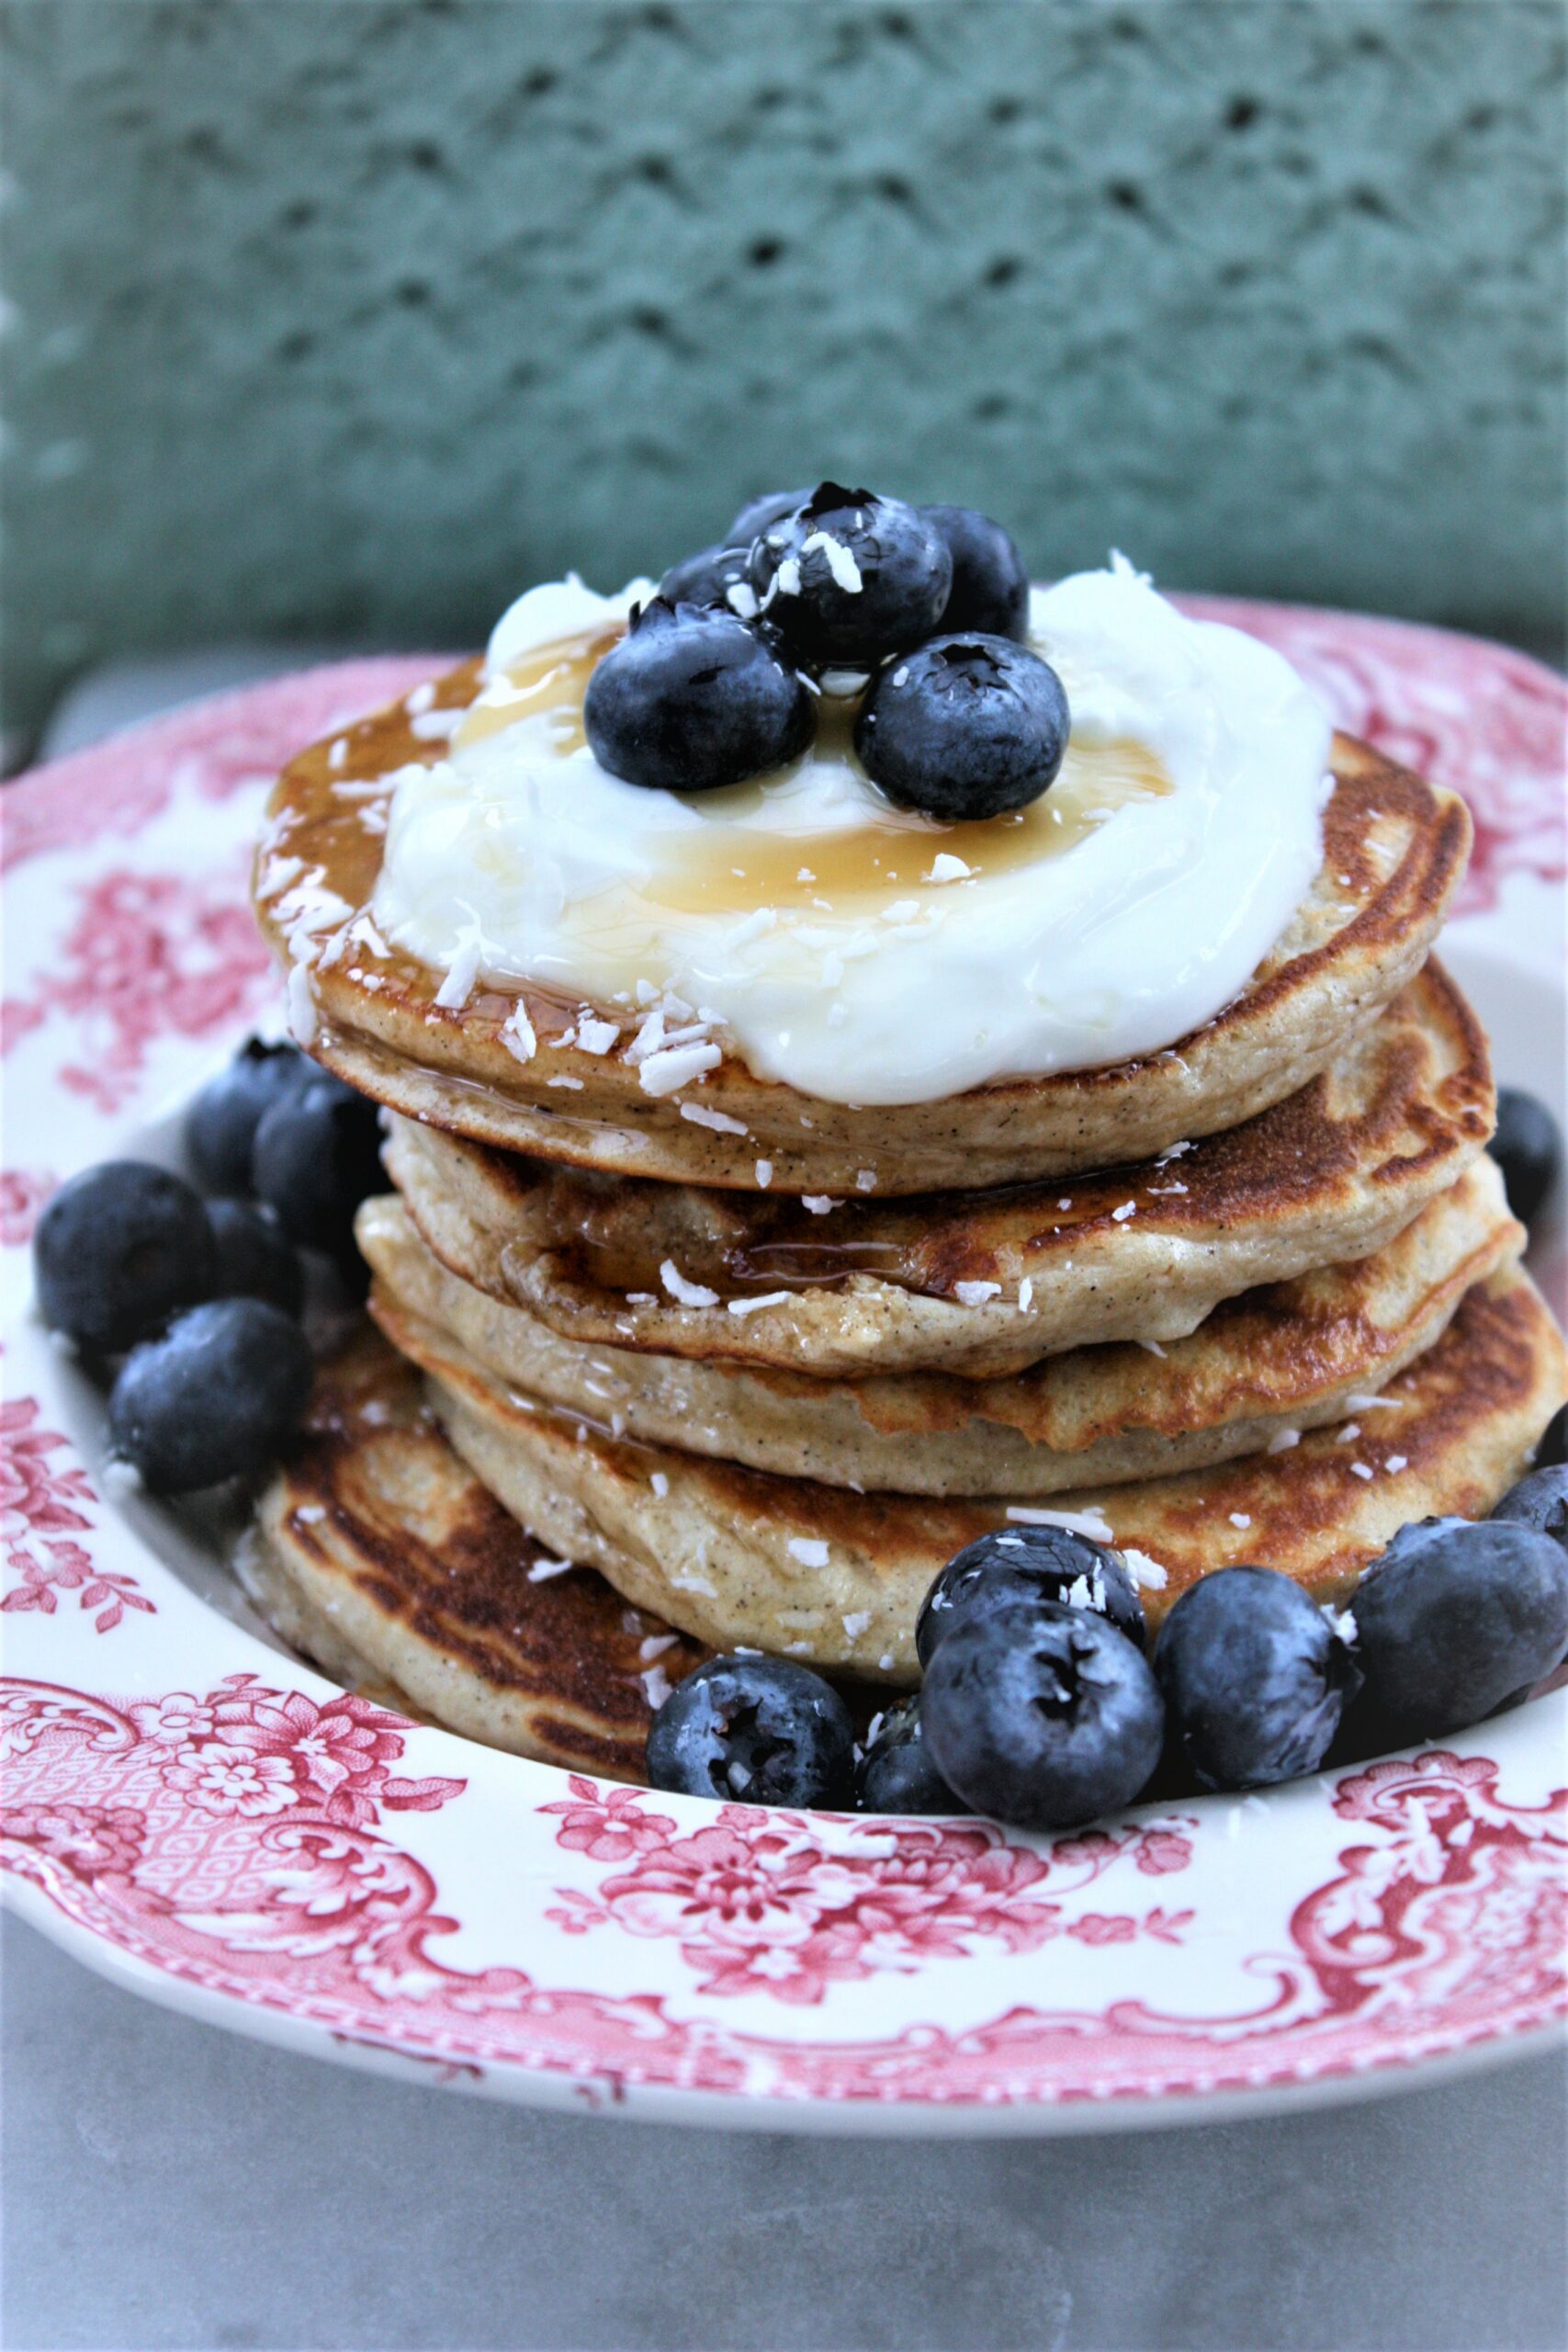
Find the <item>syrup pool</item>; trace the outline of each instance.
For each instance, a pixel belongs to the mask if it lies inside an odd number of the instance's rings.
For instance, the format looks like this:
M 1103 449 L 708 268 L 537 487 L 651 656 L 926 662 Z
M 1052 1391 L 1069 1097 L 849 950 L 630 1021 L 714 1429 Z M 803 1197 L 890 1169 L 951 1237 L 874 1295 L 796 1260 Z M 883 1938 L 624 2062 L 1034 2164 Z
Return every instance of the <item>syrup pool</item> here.
M 863 777 L 852 741 L 859 700 L 824 697 L 818 703 L 816 738 L 799 762 L 734 786 L 674 797 L 705 822 L 702 836 L 688 827 L 649 837 L 654 868 L 637 894 L 649 905 L 673 912 L 745 915 L 760 909 L 865 912 L 912 889 L 998 875 L 1063 854 L 1122 807 L 1167 796 L 1175 785 L 1152 749 L 1129 738 L 1069 743 L 1058 776 L 1046 793 L 1024 809 L 984 820 L 942 824 L 887 805 L 875 820 L 814 833 L 769 826 L 812 765 L 829 764 Z M 620 623 L 547 644 L 489 683 L 452 738 L 455 752 L 527 721 L 563 761 L 584 749 L 583 702 L 592 671 L 625 633 Z M 963 872 L 952 865 L 933 874 L 937 857 L 961 861 Z

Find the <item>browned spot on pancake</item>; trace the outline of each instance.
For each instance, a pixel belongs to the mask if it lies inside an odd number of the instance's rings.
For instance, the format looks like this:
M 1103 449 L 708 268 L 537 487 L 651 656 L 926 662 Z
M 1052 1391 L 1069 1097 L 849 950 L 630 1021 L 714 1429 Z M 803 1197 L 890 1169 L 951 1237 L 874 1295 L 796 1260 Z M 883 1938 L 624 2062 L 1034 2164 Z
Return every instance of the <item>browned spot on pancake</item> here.
M 346 1576 L 387 1622 L 402 1625 L 413 1639 L 468 1667 L 491 1689 L 547 1704 L 529 1716 L 536 1729 L 550 1721 L 563 1755 L 640 1779 L 642 1746 L 651 1716 L 643 1682 L 642 1642 L 670 1631 L 660 1620 L 628 1606 L 596 1573 L 581 1567 L 530 1583 L 527 1570 L 550 1556 L 469 1475 L 460 1471 L 422 1400 L 422 1384 L 413 1369 L 371 1333 L 323 1367 L 313 1395 L 305 1437 L 288 1467 L 288 1542 L 335 1577 Z M 679 1681 L 707 1653 L 682 1635 L 657 1658 L 671 1681 Z

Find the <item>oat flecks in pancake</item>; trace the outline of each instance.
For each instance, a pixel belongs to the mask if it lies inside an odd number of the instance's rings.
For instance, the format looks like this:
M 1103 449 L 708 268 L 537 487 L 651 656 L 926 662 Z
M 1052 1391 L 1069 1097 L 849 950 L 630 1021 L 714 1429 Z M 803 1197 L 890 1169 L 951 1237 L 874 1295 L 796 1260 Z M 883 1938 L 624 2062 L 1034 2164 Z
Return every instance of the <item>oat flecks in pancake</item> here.
M 339 1676 L 380 1679 L 421 1713 L 466 1735 L 529 1757 L 633 1781 L 645 1779 L 643 1750 L 660 1674 L 673 1684 L 703 1659 L 704 1648 L 630 1605 L 589 1568 L 554 1573 L 554 1555 L 521 1529 L 456 1456 L 423 1405 L 420 1376 L 369 1329 L 321 1372 L 304 1441 L 264 1496 L 247 1581 L 281 1632 Z
M 1010 1374 L 1055 1351 L 1119 1340 L 1180 1340 L 1224 1297 L 1379 1250 L 1481 1155 L 1493 1123 L 1495 1098 L 1486 1041 L 1462 995 L 1434 962 L 1331 1070 L 1245 1125 L 1164 1159 L 1059 1182 L 886 1201 L 850 1194 L 823 1214 L 773 1193 L 750 1196 L 578 1172 L 489 1150 L 411 1121 L 394 1120 L 387 1164 L 427 1243 L 456 1273 L 525 1308 L 565 1339 L 856 1379 L 874 1372 L 944 1371 L 973 1378 Z M 719 1295 L 716 1306 L 682 1305 L 671 1295 L 663 1267 Z M 739 1316 L 728 1308 L 761 1297 L 774 1300 Z M 998 1285 L 981 1299 L 969 1284 Z
M 1523 1248 L 1524 1231 L 1507 1213 L 1498 1169 L 1485 1154 L 1378 1254 L 1222 1304 L 1191 1336 L 1155 1354 L 1135 1343 L 1071 1351 L 1005 1380 L 970 1381 L 936 1374 L 881 1374 L 853 1383 L 566 1340 L 527 1313 L 449 1272 L 428 1249 L 396 1195 L 365 1203 L 355 1229 L 382 1301 L 447 1333 L 483 1371 L 507 1385 L 637 1438 L 829 1485 L 933 1495 L 1042 1497 L 1080 1485 L 1161 1476 L 1263 1450 L 1275 1437 L 1343 1418 L 1346 1398 L 1374 1393 L 1438 1336 L 1466 1290 Z
M 534 1403 L 490 1380 L 441 1333 L 381 1304 L 388 1336 L 430 1374 L 432 1399 L 457 1449 L 513 1514 L 575 1557 L 592 1562 L 626 1596 L 719 1649 L 742 1642 L 876 1679 L 913 1680 L 915 1613 L 935 1573 L 965 1541 L 1007 1522 L 1007 1499 L 955 1503 L 884 1494 L 863 1496 L 611 1437 L 575 1416 Z M 1348 1445 L 1329 1427 L 1287 1452 L 1125 1487 L 1070 1489 L 1051 1507 L 1103 1515 L 1118 1539 L 1164 1566 L 1167 1583 L 1143 1597 L 1153 1620 L 1196 1577 L 1221 1565 L 1257 1562 L 1291 1573 L 1319 1600 L 1342 1601 L 1362 1568 L 1404 1522 L 1437 1512 L 1483 1517 L 1512 1482 L 1565 1392 L 1563 1341 L 1529 1278 L 1511 1268 L 1472 1289 L 1443 1337 L 1383 1391 L 1392 1403 Z M 805 1566 L 788 1546 L 801 1539 L 829 1544 L 827 1567 Z
M 597 1056 L 563 1043 L 578 1008 L 531 987 L 521 999 L 539 1051 L 521 1063 L 504 1042 L 514 1000 L 480 987 L 460 1007 L 435 1002 L 440 976 L 357 933 L 308 975 L 316 1026 L 310 1050 L 361 1090 L 402 1111 L 501 1147 L 637 1176 L 754 1192 L 758 1159 L 768 1160 L 779 1191 L 852 1192 L 860 1171 L 870 1171 L 879 1196 L 1068 1173 L 1155 1152 L 1173 1141 L 1233 1126 L 1299 1088 L 1324 1069 L 1419 968 L 1465 865 L 1471 831 L 1462 803 L 1343 736 L 1333 750 L 1337 786 L 1325 816 L 1325 859 L 1316 885 L 1284 937 L 1239 999 L 1201 1030 L 1138 1064 L 991 1085 L 942 1102 L 857 1112 L 757 1079 L 731 1054 L 696 1087 L 658 1101 L 643 1091 L 637 1069 L 615 1052 Z M 347 730 L 348 756 L 333 770 L 325 743 L 299 756 L 275 788 L 257 876 L 259 919 L 281 957 L 288 954 L 283 927 L 266 897 L 269 877 L 296 857 L 349 908 L 367 905 L 380 864 L 379 807 L 353 787 L 440 753 L 399 704 Z M 473 698 L 479 673 L 471 662 L 438 683 L 434 707 L 455 709 Z M 734 1125 L 701 1125 L 682 1115 L 689 1100 Z

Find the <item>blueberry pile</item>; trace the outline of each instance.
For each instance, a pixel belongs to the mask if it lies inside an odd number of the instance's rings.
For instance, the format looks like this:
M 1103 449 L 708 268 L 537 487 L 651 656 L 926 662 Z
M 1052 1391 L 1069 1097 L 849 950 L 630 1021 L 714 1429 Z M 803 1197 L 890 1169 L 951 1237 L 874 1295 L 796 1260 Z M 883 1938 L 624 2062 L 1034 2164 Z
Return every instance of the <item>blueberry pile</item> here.
M 156 1494 L 182 1493 L 263 1472 L 299 1427 L 311 1384 L 311 1353 L 300 1322 L 306 1289 L 301 1247 L 326 1256 L 352 1295 L 363 1295 L 365 1272 L 351 1238 L 355 1208 L 380 1182 L 378 1109 L 290 1046 L 251 1040 L 191 1102 L 183 1128 L 186 1157 L 201 1190 L 152 1162 L 117 1159 L 86 1170 L 64 1185 L 41 1216 L 33 1242 L 39 1315 L 110 1385 L 108 1420 L 114 1453 Z
M 1023 808 L 1055 780 L 1066 744 L 1070 718 L 1060 679 L 1026 646 L 1029 582 L 1019 550 L 1001 526 L 971 508 L 920 506 L 829 482 L 750 501 L 722 540 L 671 566 L 649 604 L 635 608 L 626 638 L 593 670 L 584 702 L 584 730 L 601 765 L 636 786 L 692 790 L 729 785 L 796 759 L 813 739 L 820 694 L 849 691 L 858 697 L 854 746 L 866 773 L 895 804 L 942 821 L 984 818 Z
M 959 1553 L 932 1584 L 916 1629 L 924 1685 L 875 1719 L 856 1765 L 844 1702 L 823 1678 L 797 1665 L 750 1653 L 714 1660 L 676 1687 L 655 1718 L 647 1752 L 654 1787 L 737 1801 L 919 1814 L 976 1811 L 1034 1831 L 1076 1827 L 1151 1793 L 1258 1789 L 1412 1741 L 1446 1736 L 1520 1701 L 1568 1656 L 1568 1476 L 1561 1414 L 1538 1449 L 1537 1465 L 1483 1522 L 1434 1519 L 1406 1527 L 1366 1573 L 1343 1616 L 1319 1607 L 1282 1572 L 1247 1565 L 1215 1570 L 1185 1591 L 1168 1612 L 1150 1653 L 1138 1597 L 1117 1552 L 1060 1527 L 1021 1527 L 984 1537 Z

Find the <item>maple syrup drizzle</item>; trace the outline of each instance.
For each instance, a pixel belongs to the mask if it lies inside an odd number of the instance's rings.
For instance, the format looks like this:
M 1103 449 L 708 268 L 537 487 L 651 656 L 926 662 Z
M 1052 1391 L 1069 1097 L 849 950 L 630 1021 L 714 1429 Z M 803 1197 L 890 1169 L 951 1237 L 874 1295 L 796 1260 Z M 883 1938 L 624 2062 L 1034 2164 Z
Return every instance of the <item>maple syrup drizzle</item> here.
M 853 748 L 854 702 L 825 697 L 818 704 L 816 739 L 799 761 L 773 774 L 727 788 L 679 796 L 710 831 L 706 839 L 685 828 L 654 839 L 657 871 L 638 894 L 652 906 L 673 912 L 745 914 L 763 907 L 808 911 L 869 910 L 874 903 L 928 885 L 938 855 L 961 859 L 970 878 L 1000 874 L 1066 852 L 1121 807 L 1166 796 L 1175 788 L 1162 763 L 1147 746 L 1129 739 L 1069 744 L 1058 777 L 1046 794 L 1020 812 L 944 825 L 890 807 L 873 822 L 816 835 L 764 831 L 750 821 L 815 763 L 859 765 Z M 551 750 L 563 759 L 583 747 L 582 704 L 593 667 L 625 633 L 619 622 L 538 648 L 484 689 L 455 732 L 453 749 L 481 741 L 525 719 L 546 719 Z

